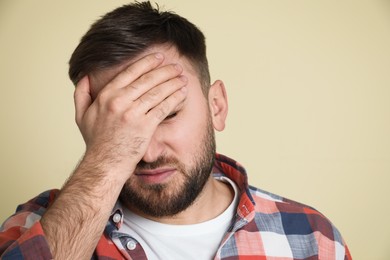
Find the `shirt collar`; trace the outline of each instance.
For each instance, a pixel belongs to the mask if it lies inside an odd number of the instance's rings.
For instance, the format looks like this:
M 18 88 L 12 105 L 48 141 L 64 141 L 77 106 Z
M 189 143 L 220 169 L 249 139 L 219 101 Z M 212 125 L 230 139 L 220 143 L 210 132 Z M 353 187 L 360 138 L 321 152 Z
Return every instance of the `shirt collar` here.
M 237 210 L 239 217 L 246 221 L 250 221 L 254 217 L 255 213 L 254 212 L 255 202 L 250 192 L 248 183 L 248 179 L 247 174 L 245 168 L 241 164 L 230 158 L 221 154 L 216 154 L 216 159 L 214 164 L 213 173 L 215 175 L 223 175 L 227 177 L 235 182 L 239 188 L 241 192 L 241 196 Z

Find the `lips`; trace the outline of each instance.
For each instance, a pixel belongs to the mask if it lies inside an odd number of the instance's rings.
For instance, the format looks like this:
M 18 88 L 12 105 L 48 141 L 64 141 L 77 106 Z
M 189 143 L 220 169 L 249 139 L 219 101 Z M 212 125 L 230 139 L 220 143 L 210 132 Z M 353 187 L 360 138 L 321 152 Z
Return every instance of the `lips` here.
M 150 184 L 156 184 L 166 182 L 169 178 L 169 177 L 175 173 L 176 169 L 174 168 L 156 168 L 158 169 L 146 170 L 142 170 L 136 171 L 134 175 L 145 183 Z

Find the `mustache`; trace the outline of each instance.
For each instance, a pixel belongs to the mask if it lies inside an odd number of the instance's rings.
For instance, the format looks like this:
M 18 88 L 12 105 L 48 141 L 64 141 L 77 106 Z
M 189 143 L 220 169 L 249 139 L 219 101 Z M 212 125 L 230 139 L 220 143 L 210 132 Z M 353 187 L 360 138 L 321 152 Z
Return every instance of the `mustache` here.
M 161 156 L 159 156 L 155 161 L 151 162 L 146 162 L 142 160 L 137 164 L 136 170 L 152 170 L 165 166 L 170 165 L 182 168 L 182 166 L 180 162 L 176 159 L 171 157 Z

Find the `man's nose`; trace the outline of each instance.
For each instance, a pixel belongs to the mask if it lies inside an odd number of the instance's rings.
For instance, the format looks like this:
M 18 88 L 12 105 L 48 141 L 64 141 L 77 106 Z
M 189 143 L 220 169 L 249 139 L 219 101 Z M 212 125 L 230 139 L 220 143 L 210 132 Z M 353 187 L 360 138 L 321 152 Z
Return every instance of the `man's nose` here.
M 163 151 L 163 145 L 158 135 L 157 136 L 156 133 L 152 136 L 152 138 L 148 147 L 142 159 L 145 163 L 150 163 L 155 161 L 162 155 Z

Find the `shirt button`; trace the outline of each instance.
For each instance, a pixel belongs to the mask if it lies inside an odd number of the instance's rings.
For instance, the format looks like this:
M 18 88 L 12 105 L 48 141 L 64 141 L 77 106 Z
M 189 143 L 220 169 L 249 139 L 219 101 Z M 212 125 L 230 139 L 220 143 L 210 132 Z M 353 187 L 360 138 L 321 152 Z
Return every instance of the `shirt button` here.
M 135 241 L 130 240 L 130 241 L 127 242 L 126 246 L 128 250 L 134 250 L 136 247 L 137 246 Z
M 113 217 L 113 222 L 115 223 L 119 223 L 121 220 L 121 214 L 117 213 L 115 213 Z

